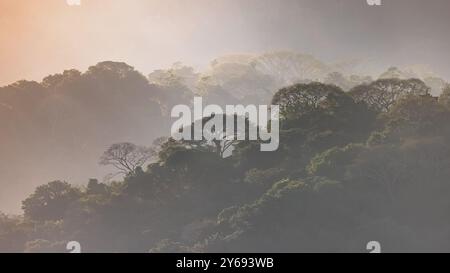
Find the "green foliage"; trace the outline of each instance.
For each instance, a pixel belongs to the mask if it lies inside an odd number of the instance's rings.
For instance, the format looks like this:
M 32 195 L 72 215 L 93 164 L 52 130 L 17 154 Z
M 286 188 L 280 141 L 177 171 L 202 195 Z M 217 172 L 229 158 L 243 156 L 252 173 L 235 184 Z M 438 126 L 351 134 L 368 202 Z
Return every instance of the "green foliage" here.
M 281 89 L 273 98 L 273 103 L 280 103 L 283 116 L 280 135 L 280 149 L 272 153 L 259 152 L 259 143 L 243 141 L 235 144 L 231 157 L 223 158 L 214 145 L 200 141 L 176 141 L 170 138 L 157 141 L 151 149 L 158 154 L 147 167 L 141 161 L 126 170 L 127 175 L 118 181 L 104 184 L 92 178 L 85 187 L 78 189 L 65 182 L 57 181 L 41 186 L 23 202 L 24 216 L 16 217 L 0 215 L 0 251 L 59 252 L 67 240 L 78 240 L 88 252 L 290 252 L 363 252 L 367 241 L 376 239 L 382 242 L 385 251 L 448 250 L 450 199 L 450 168 L 449 122 L 450 111 L 445 102 L 446 90 L 439 100 L 427 94 L 427 88 L 421 81 L 386 79 L 356 87 L 348 94 L 338 87 L 319 83 L 299 84 Z M 103 63 L 89 71 L 86 76 L 114 80 L 122 77 L 133 78 L 138 86 L 143 78 L 131 68 L 121 64 Z M 53 88 L 85 76 L 69 71 L 64 74 L 46 79 L 45 86 Z M 180 66 L 180 70 L 151 75 L 161 85 L 173 80 L 187 86 L 187 81 L 167 74 L 178 73 L 189 76 L 191 72 Z M 136 152 L 136 145 L 129 143 L 112 150 Z M 227 77 L 227 83 L 231 89 L 233 81 Z M 130 164 L 126 156 L 125 167 Z
M 253 169 L 249 170 L 245 175 L 244 181 L 252 185 L 266 185 L 271 183 L 282 178 L 284 174 L 283 170 L 278 168 L 274 168 L 262 170 L 253 168 L 255 169 Z
M 350 90 L 350 94 L 354 97 L 355 101 L 367 103 L 371 109 L 382 112 L 386 112 L 401 98 L 407 95 L 415 95 L 413 96 L 428 95 L 430 92 L 430 88 L 422 81 L 418 79 L 413 79 L 403 80 L 396 78 L 389 78 L 387 79 L 380 79 L 369 84 L 365 84 L 357 86 Z
M 345 169 L 354 159 L 365 147 L 363 145 L 355 144 L 351 144 L 342 148 L 335 147 L 317 155 L 313 157 L 307 168 L 308 173 L 313 176 L 323 176 L 328 177 L 339 180 L 344 179 Z
M 80 198 L 81 192 L 66 182 L 56 181 L 38 187 L 32 195 L 23 201 L 23 208 L 25 217 L 27 217 L 33 220 L 59 220 L 63 218 L 66 211 L 73 202 Z
M 448 120 L 450 117 L 450 112 L 438 102 L 437 98 L 428 95 L 420 96 L 410 96 L 412 95 L 401 98 L 386 114 L 381 115 L 380 119 L 383 122 L 384 126 L 382 134 L 384 134 L 387 141 L 400 141 L 402 138 L 414 136 L 432 136 L 447 135 L 450 133 Z
M 317 178 L 304 180 L 283 180 L 276 183 L 260 198 L 251 204 L 226 210 L 220 214 L 217 229 L 218 235 L 211 240 L 206 240 L 203 247 L 208 251 L 223 251 L 230 248 L 235 250 L 239 249 L 245 252 L 259 251 L 294 252 L 319 249 L 325 245 L 320 240 L 327 238 L 332 238 L 332 235 L 339 235 L 341 240 L 348 236 L 347 231 L 340 228 L 336 218 L 342 220 L 343 213 L 350 213 L 343 202 L 341 188 L 339 183 L 331 180 Z M 338 244 L 331 246 L 338 250 Z M 337 228 L 335 233 L 332 228 Z M 337 234 L 342 231 L 345 234 Z
M 344 93 L 341 89 L 333 85 L 327 85 L 316 82 L 309 84 L 299 84 L 284 88 L 277 92 L 272 99 L 272 105 L 280 105 L 280 115 L 286 119 L 297 119 L 320 108 L 321 106 L 321 102 L 327 98 L 330 94 L 339 93 Z

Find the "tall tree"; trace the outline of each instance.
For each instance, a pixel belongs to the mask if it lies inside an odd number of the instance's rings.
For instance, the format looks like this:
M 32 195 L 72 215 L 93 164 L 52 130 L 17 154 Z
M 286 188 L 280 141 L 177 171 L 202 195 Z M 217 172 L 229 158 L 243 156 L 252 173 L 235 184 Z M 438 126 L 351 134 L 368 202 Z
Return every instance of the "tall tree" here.
M 155 155 L 155 151 L 153 149 L 141 146 L 126 142 L 124 143 L 120 143 L 114 144 L 106 151 L 104 153 L 100 159 L 100 164 L 107 166 L 109 165 L 114 167 L 118 172 L 118 174 L 122 174 L 126 175 L 131 174 L 135 174 L 137 168 L 141 167 L 151 159 Z
M 425 95 L 430 93 L 430 89 L 423 81 L 416 79 L 401 80 L 401 79 L 392 78 L 390 79 L 381 79 L 366 85 L 367 84 L 360 85 L 353 88 L 350 93 L 357 102 L 363 101 L 369 105 L 373 109 L 382 112 L 387 112 L 396 101 L 407 94 L 418 95 Z
M 279 90 L 274 96 L 271 104 L 280 106 L 280 115 L 286 119 L 294 119 L 319 108 L 321 102 L 325 100 L 330 93 L 344 93 L 338 86 L 323 84 L 318 82 L 314 82 L 309 84 L 298 84 Z

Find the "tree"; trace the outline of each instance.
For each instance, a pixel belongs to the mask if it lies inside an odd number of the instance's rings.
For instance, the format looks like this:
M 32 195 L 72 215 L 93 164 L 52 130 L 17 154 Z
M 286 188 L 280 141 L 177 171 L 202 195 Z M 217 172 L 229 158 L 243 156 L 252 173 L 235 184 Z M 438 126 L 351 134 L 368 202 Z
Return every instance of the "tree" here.
M 26 228 L 24 228 L 23 220 L 23 216 L 11 216 L 4 214 L 0 211 L 0 253 L 13 252 L 19 252 L 23 251 L 23 247 L 26 242 L 27 238 Z
M 387 112 L 396 101 L 407 94 L 418 95 L 428 95 L 431 89 L 422 81 L 418 79 L 401 80 L 401 79 L 392 78 L 390 79 L 381 79 L 369 84 L 365 84 L 354 87 L 350 92 L 354 99 L 358 102 L 362 101 L 366 103 L 373 109 L 382 112 Z
M 196 139 L 178 141 L 181 144 L 192 149 L 199 149 L 207 151 L 213 151 L 218 155 L 223 158 L 230 156 L 236 145 L 242 142 L 249 140 L 250 132 L 258 132 L 259 129 L 257 125 L 250 121 L 249 117 L 236 114 L 232 115 L 220 114 L 213 114 L 202 119 L 194 121 L 190 125 L 179 128 L 180 132 L 182 130 L 186 132 L 190 131 L 190 135 L 193 136 L 196 126 L 203 128 L 201 140 L 194 140 Z M 216 124 L 213 125 L 205 131 L 205 126 L 210 122 L 221 122 L 222 124 L 221 128 L 217 127 Z M 230 132 L 227 125 L 232 122 L 234 130 Z
M 345 178 L 345 172 L 344 170 L 365 147 L 365 146 L 358 144 L 351 144 L 342 148 L 334 147 L 322 153 L 320 153 L 313 157 L 310 162 L 306 169 L 310 175 L 315 176 L 326 177 L 339 180 Z
M 92 194 L 103 195 L 107 193 L 107 185 L 103 184 L 104 183 L 99 183 L 97 179 L 90 179 L 86 188 L 86 193 L 88 194 Z
M 136 145 L 128 142 L 114 144 L 106 151 L 104 153 L 100 159 L 100 165 L 111 166 L 118 170 L 118 174 L 122 174 L 126 175 L 131 174 L 135 174 L 137 168 L 143 166 L 147 162 L 155 155 L 155 151 L 151 148 Z
M 448 109 L 441 105 L 436 98 L 429 95 L 425 95 L 423 96 L 406 96 L 400 99 L 389 111 L 383 115 L 385 126 L 385 131 L 392 139 L 396 139 L 414 136 L 427 136 L 434 137 L 440 135 L 449 135 L 450 129 L 447 122 L 450 116 Z
M 337 72 L 333 72 L 329 74 L 328 74 L 324 80 L 324 83 L 328 84 L 332 84 L 338 86 L 344 90 L 348 90 L 352 87 L 350 87 L 351 84 L 348 79 L 345 78 L 341 73 Z
M 394 67 L 389 67 L 387 71 L 383 72 L 379 77 L 379 79 L 396 79 L 405 80 L 411 78 L 418 76 L 417 75 L 403 71 L 397 67 L 393 66 Z
M 197 80 L 198 82 L 199 75 L 200 74 L 196 73 L 193 67 L 186 66 L 179 62 L 177 62 L 172 65 L 172 67 L 166 70 L 156 70 L 149 74 L 148 78 L 150 83 L 162 86 L 174 86 L 179 87 L 184 86 L 190 89 L 190 90 L 194 90 Z
M 212 62 L 210 71 L 202 75 L 198 83 L 197 88 L 199 92 L 209 97 L 209 100 L 218 99 L 212 103 L 221 105 L 235 99 L 239 99 L 241 103 L 249 98 L 253 98 L 252 103 L 257 103 L 262 101 L 266 101 L 272 96 L 272 92 L 277 88 L 272 76 L 259 71 L 249 64 L 247 58 L 243 56 L 243 59 L 238 58 L 226 59 L 219 59 Z M 229 98 L 226 97 L 228 94 Z
M 257 70 L 264 74 L 273 76 L 279 86 L 284 86 L 294 84 L 294 83 L 316 81 L 323 79 L 330 72 L 330 67 L 319 60 L 310 55 L 297 53 L 286 51 L 280 51 L 276 52 L 272 52 L 263 54 L 252 60 L 251 65 Z
M 246 117 L 235 115 L 233 116 L 234 130 L 233 132 L 228 132 L 226 129 L 228 119 L 226 115 L 221 115 L 224 125 L 222 129 L 217 131 L 215 127 L 211 132 L 207 132 L 209 138 L 214 139 L 209 142 L 207 142 L 204 144 L 213 146 L 216 153 L 221 157 L 225 157 L 230 156 L 235 146 L 243 141 L 238 139 L 249 139 L 249 133 L 251 130 L 258 131 L 257 126 L 253 123 Z M 245 128 L 241 128 L 238 124 L 239 118 L 245 124 Z M 215 116 L 213 116 L 204 119 L 203 122 L 206 123 Z M 204 131 L 204 133 L 204 139 L 206 136 Z
M 447 84 L 442 91 L 442 93 L 439 98 L 439 102 L 443 105 L 447 107 L 450 107 L 450 84 Z
M 54 181 L 45 185 L 39 186 L 32 195 L 22 202 L 22 207 L 25 216 L 33 220 L 39 220 L 43 221 L 50 220 L 59 220 L 63 218 L 65 213 L 71 204 L 80 198 L 81 195 L 80 190 L 70 185 L 69 183 L 60 181 Z
M 334 85 L 328 85 L 317 82 L 315 82 L 308 84 L 298 84 L 279 90 L 274 96 L 271 104 L 280 106 L 280 115 L 286 119 L 294 119 L 319 108 L 322 101 L 325 100 L 328 95 L 332 93 L 343 93 L 343 91 L 338 87 Z
M 352 218 L 356 216 L 351 213 L 349 202 L 343 198 L 342 185 L 338 182 L 327 179 L 317 178 L 298 180 L 284 179 L 277 182 L 258 199 L 251 203 L 241 206 L 235 206 L 224 209 L 217 217 L 217 224 L 213 232 L 215 236 L 205 240 L 205 252 L 238 251 L 250 252 L 257 251 L 270 251 L 290 252 L 301 251 L 330 251 L 330 249 L 343 250 L 353 234 Z

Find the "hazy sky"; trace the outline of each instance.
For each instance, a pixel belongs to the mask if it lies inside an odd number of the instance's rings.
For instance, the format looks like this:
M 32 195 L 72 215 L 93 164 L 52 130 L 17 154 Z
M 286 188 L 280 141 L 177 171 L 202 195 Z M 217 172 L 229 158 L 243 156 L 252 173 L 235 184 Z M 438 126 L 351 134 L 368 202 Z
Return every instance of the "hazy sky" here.
M 68 6 L 65 0 L 0 0 L 0 86 L 21 79 L 39 80 L 50 73 L 56 73 L 69 68 L 85 69 L 89 66 L 104 60 L 124 61 L 147 74 L 154 69 L 166 67 L 178 60 L 201 67 L 220 55 L 238 52 L 258 52 L 281 49 L 310 53 L 325 61 L 343 60 L 356 58 L 366 60 L 374 68 L 379 70 L 389 65 L 428 64 L 442 76 L 450 78 L 449 50 L 450 46 L 450 0 L 383 0 L 383 7 L 369 7 L 365 0 L 120 0 L 82 0 L 82 6 Z

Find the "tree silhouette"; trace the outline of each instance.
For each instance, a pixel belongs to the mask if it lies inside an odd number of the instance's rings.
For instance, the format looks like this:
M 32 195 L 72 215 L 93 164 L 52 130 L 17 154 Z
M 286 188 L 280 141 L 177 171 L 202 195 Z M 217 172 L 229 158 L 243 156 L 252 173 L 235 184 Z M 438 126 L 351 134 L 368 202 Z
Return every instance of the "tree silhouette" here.
M 155 155 L 155 151 L 153 149 L 142 146 L 140 146 L 130 143 L 127 142 L 123 143 L 119 143 L 111 145 L 109 149 L 105 151 L 101 158 L 99 164 L 107 166 L 109 165 L 114 167 L 118 172 L 118 173 L 126 175 L 131 174 L 135 174 L 137 168 L 143 166 L 147 162 Z

